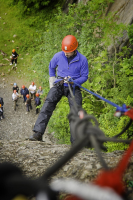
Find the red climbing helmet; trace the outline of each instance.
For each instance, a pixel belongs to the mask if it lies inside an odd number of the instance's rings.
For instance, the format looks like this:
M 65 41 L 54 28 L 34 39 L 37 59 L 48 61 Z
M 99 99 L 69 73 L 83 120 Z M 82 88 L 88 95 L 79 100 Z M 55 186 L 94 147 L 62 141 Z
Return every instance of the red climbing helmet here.
M 36 93 L 36 97 L 39 97 L 39 93 Z
M 29 98 L 29 94 L 27 94 L 26 97 Z
M 75 36 L 71 35 L 66 35 L 68 36 L 65 36 L 62 42 L 62 51 L 66 53 L 72 52 L 77 49 L 78 45 L 77 38 L 76 40 Z
M 15 49 L 13 49 L 12 51 L 14 54 L 15 50 Z
M 35 84 L 33 81 L 32 83 L 33 87 Z
M 25 87 L 26 86 L 22 85 L 22 89 L 25 89 Z

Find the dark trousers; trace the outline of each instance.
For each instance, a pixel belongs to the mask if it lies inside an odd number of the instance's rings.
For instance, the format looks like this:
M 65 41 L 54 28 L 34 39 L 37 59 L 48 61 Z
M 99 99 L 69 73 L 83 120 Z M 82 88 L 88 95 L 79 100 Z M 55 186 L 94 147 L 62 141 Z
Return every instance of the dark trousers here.
M 34 99 L 35 99 L 36 95 L 36 93 L 29 93 L 31 94 L 31 98 Z
M 31 111 L 32 109 L 32 105 L 30 104 L 26 104 L 26 109 L 28 113 L 29 111 L 29 107 Z
M 0 121 L 2 116 L 3 119 L 4 117 L 3 116 L 3 112 L 0 112 Z
M 26 102 L 27 97 L 23 95 L 24 102 Z
M 40 113 L 39 112 L 39 108 L 36 108 L 36 114 Z
M 70 88 L 59 85 L 60 86 L 55 86 L 51 88 L 47 96 L 43 106 L 41 110 L 37 120 L 34 127 L 33 131 L 36 132 L 41 132 L 39 133 L 44 134 L 46 127 L 53 112 L 56 107 L 57 103 L 61 100 L 62 96 L 66 96 L 68 98 L 70 109 L 73 104 L 69 90 L 69 89 Z M 80 89 L 77 86 L 75 89 L 75 98 L 76 102 L 78 105 L 82 105 L 82 97 Z M 73 142 L 72 134 L 70 140 L 72 144 Z M 71 126 L 70 124 L 70 128 L 71 130 Z
M 12 64 L 13 64 L 14 60 L 17 65 L 17 59 L 12 58 L 11 60 Z
M 12 101 L 14 102 L 14 110 L 16 110 L 17 100 Z

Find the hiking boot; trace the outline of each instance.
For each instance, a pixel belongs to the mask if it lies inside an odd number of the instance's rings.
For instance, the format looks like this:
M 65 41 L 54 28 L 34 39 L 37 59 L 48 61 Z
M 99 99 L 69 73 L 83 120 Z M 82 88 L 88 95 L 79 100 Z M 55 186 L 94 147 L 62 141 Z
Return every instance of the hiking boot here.
M 36 132 L 31 136 L 30 135 L 29 140 L 34 141 L 42 141 L 42 134 L 38 132 Z

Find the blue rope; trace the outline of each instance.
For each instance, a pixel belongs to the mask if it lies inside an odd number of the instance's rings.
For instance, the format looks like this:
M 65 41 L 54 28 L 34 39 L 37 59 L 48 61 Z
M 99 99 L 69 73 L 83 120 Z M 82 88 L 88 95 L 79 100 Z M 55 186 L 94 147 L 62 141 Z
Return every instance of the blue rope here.
M 69 77 L 68 82 L 73 82 L 74 84 L 75 85 L 85 90 L 93 95 L 106 102 L 115 107 L 116 107 L 116 111 L 118 111 L 125 112 L 129 110 L 127 109 L 125 104 L 121 105 L 123 106 L 121 107 L 118 105 L 108 100 L 103 97 L 99 96 L 101 95 L 96 94 L 93 92 L 85 88 L 78 84 L 71 78 L 70 79 Z M 75 89 L 75 86 L 74 87 Z

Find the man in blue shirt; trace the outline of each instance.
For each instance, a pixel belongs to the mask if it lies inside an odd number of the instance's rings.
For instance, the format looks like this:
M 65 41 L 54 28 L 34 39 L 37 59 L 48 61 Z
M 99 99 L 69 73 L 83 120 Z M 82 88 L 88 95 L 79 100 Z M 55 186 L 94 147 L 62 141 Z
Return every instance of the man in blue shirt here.
M 21 95 L 23 95 L 23 99 L 24 99 L 23 103 L 25 103 L 27 98 L 26 95 L 29 94 L 29 90 L 24 86 L 26 85 L 22 85 L 20 92 Z
M 64 78 L 69 77 L 71 77 L 76 83 L 80 85 L 87 81 L 88 77 L 89 70 L 88 69 L 88 63 L 87 58 L 77 51 L 78 43 L 76 38 L 72 35 L 68 35 L 63 39 L 62 44 L 62 51 L 55 54 L 51 60 L 49 66 L 49 71 L 50 79 L 49 77 L 50 86 L 50 90 L 48 94 L 44 104 L 41 110 L 37 120 L 33 129 L 34 133 L 29 139 L 33 141 L 37 140 L 40 141 L 42 140 L 42 135 L 44 134 L 46 127 L 53 112 L 56 107 L 57 103 L 59 102 L 63 95 L 67 97 L 69 102 L 69 104 L 70 108 L 73 104 L 70 93 L 67 83 L 63 81 Z M 78 105 L 82 105 L 82 97 L 81 92 L 79 87 L 75 87 L 75 98 L 76 102 Z M 70 139 L 72 144 L 74 142 L 74 138 L 72 138 L 72 134 Z M 62 80 L 58 82 L 59 79 L 63 79 Z M 56 78 L 56 74 L 57 72 L 57 76 Z

